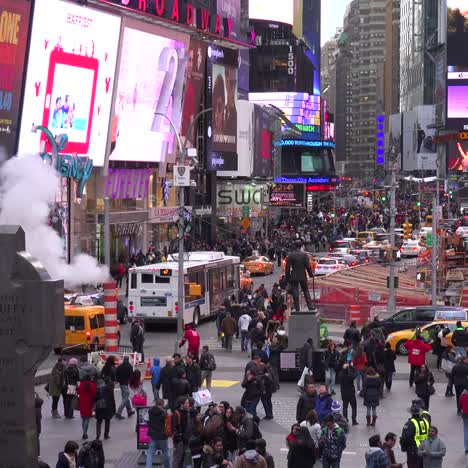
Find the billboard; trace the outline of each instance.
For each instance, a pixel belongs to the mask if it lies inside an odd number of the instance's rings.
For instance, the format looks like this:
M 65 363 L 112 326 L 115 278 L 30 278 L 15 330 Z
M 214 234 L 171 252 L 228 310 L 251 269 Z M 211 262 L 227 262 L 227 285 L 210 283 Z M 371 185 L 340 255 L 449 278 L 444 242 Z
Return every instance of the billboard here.
M 182 117 L 181 132 L 182 137 L 188 139 L 187 147 L 194 147 L 196 135 L 196 123 L 192 124 L 194 117 L 200 112 L 200 108 L 205 80 L 207 44 L 203 42 L 191 38 L 188 52 L 187 69 L 186 73 L 187 75 L 184 93 L 184 100 Z M 190 135 L 187 135 L 190 126 Z
M 237 171 L 237 80 L 238 52 L 236 51 L 210 45 L 207 50 L 208 63 L 207 72 L 207 88 L 208 106 L 213 109 L 207 118 L 207 145 L 208 165 L 211 170 L 222 170 Z M 217 164 L 224 160 L 224 164 Z M 212 161 L 216 162 L 213 167 Z
M 401 124 L 402 114 L 394 114 L 389 116 L 389 137 L 388 148 L 390 149 L 394 148 L 396 152 L 400 156 L 397 160 L 401 167 L 401 156 L 402 152 L 401 143 Z
M 252 162 L 254 154 L 254 133 L 255 129 L 254 124 L 254 105 L 248 101 L 239 100 L 237 104 L 237 170 L 233 171 L 219 171 L 218 169 L 217 175 L 223 177 L 251 177 L 252 173 Z
M 115 99 L 111 143 L 110 161 L 128 161 L 165 162 L 167 155 L 174 151 L 174 133 L 168 119 L 157 113 L 167 115 L 172 121 L 178 134 L 181 126 L 183 90 L 188 48 L 188 36 L 157 27 L 134 21 L 128 20 L 124 25 Z
M 16 143 L 19 124 L 19 117 L 20 103 L 23 85 L 23 77 L 28 36 L 31 2 L 22 0 L 0 0 L 0 23 L 11 24 L 11 28 L 5 27 L 4 32 L 0 31 L 0 152 L 5 151 L 8 157 L 13 155 L 16 150 Z
M 417 106 L 413 111 L 405 112 L 403 116 L 403 152 L 402 159 L 403 165 L 402 169 L 405 171 L 424 170 L 436 170 L 437 164 L 437 147 L 434 143 L 433 138 L 435 134 L 435 110 L 434 106 Z
M 69 143 L 64 150 L 68 153 L 74 153 L 91 158 L 94 166 L 103 166 L 107 142 L 109 119 L 120 30 L 120 18 L 98 11 L 58 0 L 37 0 L 35 6 L 21 124 L 19 147 L 19 153 L 37 153 L 41 147 L 41 140 L 45 142 L 45 136 L 42 132 L 32 133 L 32 125 L 42 125 L 49 128 L 54 135 L 67 134 Z M 46 143 L 46 150 L 50 151 L 50 147 Z
M 273 132 L 271 128 L 271 119 L 267 111 L 262 108 L 261 106 L 255 105 L 255 148 L 253 162 L 253 172 L 252 176 L 266 178 L 273 176 L 273 162 L 272 158 L 273 144 Z
M 270 200 L 270 206 L 291 207 L 304 207 L 304 184 L 298 184 L 284 183 L 282 184 L 274 184 L 271 189 Z
M 249 0 L 249 20 L 260 20 L 281 23 L 285 23 L 290 25 L 294 25 L 294 0 L 271 0 L 267 1 L 263 0 Z
M 447 145 L 447 151 L 448 169 L 452 171 L 459 171 L 468 172 L 468 141 L 464 140 L 458 141 L 449 141 Z
M 266 184 L 258 184 L 254 185 L 247 183 L 218 182 L 217 187 L 217 206 L 216 213 L 218 217 L 235 217 L 239 218 L 243 217 L 243 207 L 249 207 L 249 217 L 258 217 L 259 212 L 262 210 L 263 196 L 267 188 Z

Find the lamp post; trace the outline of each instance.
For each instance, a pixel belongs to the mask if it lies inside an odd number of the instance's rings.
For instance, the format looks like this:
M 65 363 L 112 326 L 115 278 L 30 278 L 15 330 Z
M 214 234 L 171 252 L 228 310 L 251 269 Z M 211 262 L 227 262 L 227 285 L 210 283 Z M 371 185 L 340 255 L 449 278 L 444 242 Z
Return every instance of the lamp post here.
M 395 282 L 395 263 L 394 259 L 395 237 L 395 227 L 396 205 L 396 177 L 397 165 L 396 160 L 398 156 L 394 147 L 392 147 L 388 156 L 390 164 L 391 172 L 390 210 L 390 260 L 389 283 L 389 292 L 387 308 L 388 312 L 391 314 L 395 313 L 396 307 Z
M 178 299 L 177 303 L 178 307 L 177 318 L 177 335 L 175 343 L 175 352 L 177 352 L 179 348 L 179 343 L 183 335 L 183 321 L 185 305 L 184 304 L 184 235 L 185 213 L 185 187 L 180 185 L 178 189 L 179 210 L 178 255 Z M 196 115 L 188 127 L 185 141 L 183 146 L 179 133 L 170 117 L 163 113 L 155 112 L 154 115 L 159 115 L 167 119 L 176 137 L 180 156 L 179 164 L 184 167 L 187 147 L 188 136 L 190 133 L 194 124 L 202 114 L 209 112 L 213 109 L 209 108 L 202 111 Z

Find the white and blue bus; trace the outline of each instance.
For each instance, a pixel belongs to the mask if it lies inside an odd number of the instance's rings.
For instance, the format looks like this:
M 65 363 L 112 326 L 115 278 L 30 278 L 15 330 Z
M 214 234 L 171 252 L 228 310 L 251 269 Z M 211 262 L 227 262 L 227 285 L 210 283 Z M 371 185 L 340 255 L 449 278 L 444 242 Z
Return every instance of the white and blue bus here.
M 225 298 L 238 293 L 240 280 L 239 270 L 240 262 L 239 257 L 227 256 L 222 252 L 193 252 L 185 254 L 184 259 L 185 308 L 184 313 L 184 324 L 193 323 L 197 325 L 202 320 L 213 315 L 217 314 Z M 128 305 L 129 317 L 141 319 L 147 324 L 176 322 L 179 309 L 178 304 L 178 254 L 172 254 L 167 262 L 136 267 L 129 270 Z

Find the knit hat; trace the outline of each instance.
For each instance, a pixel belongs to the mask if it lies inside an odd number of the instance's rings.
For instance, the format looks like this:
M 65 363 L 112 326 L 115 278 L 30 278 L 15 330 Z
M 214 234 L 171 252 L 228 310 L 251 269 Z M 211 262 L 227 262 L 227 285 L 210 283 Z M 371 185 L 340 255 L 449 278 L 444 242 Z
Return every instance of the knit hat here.
M 340 412 L 342 408 L 340 402 L 335 400 L 335 401 L 332 402 L 331 408 L 332 412 Z

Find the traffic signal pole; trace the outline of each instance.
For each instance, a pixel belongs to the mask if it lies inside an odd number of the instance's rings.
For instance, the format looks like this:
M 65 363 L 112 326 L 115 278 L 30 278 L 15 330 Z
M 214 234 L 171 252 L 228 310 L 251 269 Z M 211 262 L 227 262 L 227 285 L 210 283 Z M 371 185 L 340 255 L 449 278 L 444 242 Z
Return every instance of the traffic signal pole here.
M 390 258 L 389 285 L 389 292 L 387 308 L 387 312 L 391 315 L 395 314 L 396 308 L 395 285 L 395 227 L 396 205 L 396 163 L 391 162 L 391 170 L 390 205 L 390 245 L 391 249 Z
M 438 225 L 438 210 L 439 182 L 437 179 L 436 184 L 436 191 L 433 199 L 432 218 L 432 272 L 431 279 L 432 277 L 431 286 L 431 302 L 433 306 L 437 305 L 437 267 L 438 245 L 438 237 L 437 233 Z

